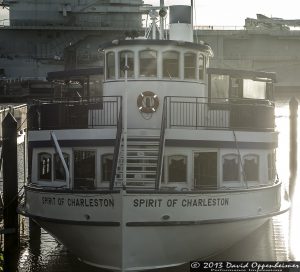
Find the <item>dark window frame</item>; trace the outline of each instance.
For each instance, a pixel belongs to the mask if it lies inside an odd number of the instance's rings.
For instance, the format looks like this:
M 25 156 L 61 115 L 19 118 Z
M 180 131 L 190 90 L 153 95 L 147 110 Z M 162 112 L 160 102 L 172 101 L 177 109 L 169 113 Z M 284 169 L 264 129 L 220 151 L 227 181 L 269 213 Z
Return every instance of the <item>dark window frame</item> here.
M 97 176 L 96 163 L 97 165 L 97 150 L 93 149 L 87 149 L 82 148 L 78 149 L 74 149 L 73 152 L 73 167 L 74 187 L 76 189 L 94 189 L 96 188 Z M 85 177 L 80 175 L 84 175 L 86 173 L 87 169 L 83 167 L 84 169 L 82 173 L 78 176 L 78 173 L 75 172 L 80 170 L 78 169 L 81 169 L 77 167 L 75 162 L 76 158 L 76 152 L 81 152 L 83 157 L 80 161 L 86 160 L 87 165 L 91 167 L 91 172 L 89 172 L 93 174 Z M 93 167 L 88 161 L 89 157 L 90 158 L 93 157 L 94 163 Z M 85 159 L 83 153 L 93 153 L 93 156 L 87 156 Z M 84 166 L 85 165 L 81 162 L 80 166 Z
M 194 187 L 197 188 L 203 188 L 216 189 L 218 186 L 218 174 L 219 176 L 218 169 L 218 152 L 216 151 L 208 151 L 203 150 L 199 151 L 194 151 L 193 154 L 193 171 L 194 177 L 193 175 L 194 181 Z M 215 160 L 216 165 L 209 164 L 209 166 L 206 170 L 206 176 L 212 179 L 208 180 L 210 179 L 205 180 L 205 184 L 203 181 L 201 185 L 201 180 L 199 179 L 198 183 L 196 180 L 196 172 L 198 168 L 196 168 L 196 159 L 197 154 L 199 157 L 200 153 L 201 155 L 208 154 L 212 157 L 208 158 L 211 159 Z M 207 175 L 212 170 L 214 170 L 214 176 L 212 175 Z M 208 161 L 206 158 L 205 162 L 207 163 Z M 215 168 L 215 169 L 212 168 L 216 167 Z M 214 157 L 211 156 L 213 155 Z M 201 175 L 204 176 L 205 176 L 205 175 Z
M 229 154 L 224 154 L 222 157 L 222 182 L 226 183 L 227 182 L 241 182 L 240 167 L 240 159 L 238 154 L 231 153 Z M 224 165 L 226 159 L 229 160 L 236 160 L 236 172 L 237 170 L 236 177 L 234 178 L 232 178 L 229 179 L 230 174 L 233 172 L 228 169 L 229 172 L 232 172 L 228 174 L 225 173 L 226 170 Z M 226 179 L 224 178 L 224 174 L 228 175 L 227 176 Z M 230 176 L 232 177 L 234 175 Z
M 64 173 L 64 175 L 65 177 L 60 179 L 61 178 L 57 178 L 57 176 L 56 169 L 58 165 L 56 164 L 60 162 L 62 169 L 64 172 L 63 163 L 61 161 L 58 153 L 54 153 L 53 158 L 53 173 L 54 181 L 64 181 L 65 183 L 66 179 L 66 173 Z M 62 153 L 66 163 L 69 170 L 70 172 L 70 155 L 67 153 L 64 152 Z M 59 160 L 57 162 L 56 158 L 57 156 Z
M 112 167 L 110 170 L 110 175 L 109 173 L 108 175 L 109 171 L 107 171 L 107 168 L 105 173 L 104 165 L 104 161 L 107 157 L 111 157 L 111 167 L 113 163 L 113 153 L 106 153 L 101 155 L 101 182 L 111 182 L 112 176 L 112 169 L 113 171 Z M 105 176 L 108 176 L 108 178 L 105 178 Z
M 179 154 L 174 154 L 172 155 L 168 155 L 167 158 L 167 162 L 166 167 L 167 165 L 168 181 L 166 182 L 171 183 L 187 183 L 188 179 L 188 174 L 187 170 L 188 166 L 188 157 L 187 155 Z M 173 169 L 171 168 L 170 170 L 171 163 L 170 165 L 170 161 L 173 157 L 174 159 L 180 157 L 181 157 L 180 160 L 184 160 L 182 161 L 186 164 L 182 166 L 184 167 L 185 165 L 185 173 L 181 172 L 182 169 L 178 166 L 180 165 L 174 165 Z M 180 172 L 178 173 L 173 173 L 173 170 L 176 170 Z
M 259 172 L 260 164 L 260 156 L 257 154 L 247 154 L 243 156 L 243 170 L 244 174 L 243 174 L 245 183 L 246 182 L 259 182 L 260 178 L 260 170 Z M 256 161 L 255 165 L 251 166 L 249 162 L 253 160 L 257 160 Z M 257 171 L 255 172 L 253 167 L 257 167 Z M 247 158 L 249 158 L 248 161 L 248 163 L 246 162 Z
M 43 181 L 52 182 L 52 176 L 53 178 L 52 170 L 53 168 L 52 163 L 53 161 L 52 154 L 48 152 L 46 152 L 42 151 L 44 152 L 40 152 L 37 154 L 38 162 L 38 180 Z M 50 159 L 50 162 L 45 162 L 45 166 L 44 164 L 41 160 L 42 156 L 46 156 L 50 157 L 46 160 Z M 45 169 L 43 169 L 48 171 L 44 174 L 43 175 L 41 171 L 44 167 L 48 168 L 47 165 L 48 165 L 50 169 L 49 170 Z M 51 175 L 48 177 L 42 177 L 42 175 L 46 176 L 47 175 Z

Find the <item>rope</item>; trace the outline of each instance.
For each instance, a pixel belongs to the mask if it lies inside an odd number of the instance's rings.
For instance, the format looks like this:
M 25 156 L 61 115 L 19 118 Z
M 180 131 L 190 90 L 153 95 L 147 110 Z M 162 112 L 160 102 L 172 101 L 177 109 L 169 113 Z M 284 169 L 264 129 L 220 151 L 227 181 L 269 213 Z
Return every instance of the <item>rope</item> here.
M 17 198 L 20 202 L 21 201 L 25 193 L 25 192 L 24 190 L 21 195 L 20 193 L 24 188 L 25 186 L 23 185 L 15 196 L 10 200 L 6 206 L 5 207 L 3 203 L 3 211 L 7 209 L 9 208 L 7 207 L 10 207 Z
M 3 211 L 5 210 L 12 205 L 14 201 L 18 198 L 19 201 L 22 199 L 25 193 L 25 192 L 24 190 L 20 196 L 20 192 L 24 189 L 24 184 L 19 190 L 18 192 L 10 201 L 6 206 L 3 206 Z
M 23 125 L 28 119 L 27 115 L 26 117 L 22 123 L 21 123 L 19 127 L 17 127 L 17 131 L 20 131 L 20 129 Z

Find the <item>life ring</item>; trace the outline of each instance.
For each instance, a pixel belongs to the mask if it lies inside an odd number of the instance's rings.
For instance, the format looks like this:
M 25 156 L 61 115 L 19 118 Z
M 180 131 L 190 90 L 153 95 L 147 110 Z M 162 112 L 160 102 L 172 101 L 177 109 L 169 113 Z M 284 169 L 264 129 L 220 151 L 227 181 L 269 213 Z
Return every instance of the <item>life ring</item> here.
M 145 113 L 152 113 L 156 112 L 159 106 L 159 101 L 158 96 L 154 93 L 150 91 L 145 91 L 140 94 L 137 99 L 137 106 L 140 112 Z

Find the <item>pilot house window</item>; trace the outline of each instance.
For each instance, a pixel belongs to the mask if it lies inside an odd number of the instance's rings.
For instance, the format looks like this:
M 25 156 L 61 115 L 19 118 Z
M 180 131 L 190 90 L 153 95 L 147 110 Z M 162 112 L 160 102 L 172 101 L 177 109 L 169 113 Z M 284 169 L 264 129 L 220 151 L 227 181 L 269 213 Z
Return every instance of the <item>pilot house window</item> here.
M 38 154 L 39 168 L 39 178 L 40 180 L 51 181 L 52 177 L 52 155 L 48 153 L 40 153 Z
M 124 78 L 125 77 L 126 55 L 127 57 L 127 77 L 131 78 L 132 77 L 134 76 L 134 56 L 133 52 L 129 51 L 123 51 L 119 53 L 119 74 L 120 78 Z
M 244 98 L 261 99 L 266 99 L 266 82 L 260 81 L 254 81 L 250 79 L 244 79 L 243 82 L 243 96 Z
M 185 53 L 184 56 L 184 78 L 187 79 L 195 79 L 196 77 L 196 54 L 194 53 Z
M 106 56 L 106 75 L 107 79 L 114 79 L 115 77 L 115 53 L 113 52 L 108 52 Z
M 173 155 L 168 157 L 168 178 L 169 182 L 186 182 L 187 180 L 187 156 L 179 155 Z
M 205 59 L 203 55 L 201 53 L 199 56 L 199 80 L 203 80 L 204 79 L 205 63 Z
M 140 59 L 140 76 L 149 77 L 156 77 L 157 75 L 157 52 L 153 50 L 144 50 L 146 51 L 141 51 L 139 55 Z
M 219 98 L 227 99 L 229 95 L 229 76 L 225 75 L 221 75 L 213 74 L 211 76 L 211 98 L 214 99 L 218 99 L 215 101 L 220 101 Z
M 174 78 L 178 78 L 179 76 L 179 53 L 174 51 L 163 52 L 163 77 L 166 77 L 171 79 Z

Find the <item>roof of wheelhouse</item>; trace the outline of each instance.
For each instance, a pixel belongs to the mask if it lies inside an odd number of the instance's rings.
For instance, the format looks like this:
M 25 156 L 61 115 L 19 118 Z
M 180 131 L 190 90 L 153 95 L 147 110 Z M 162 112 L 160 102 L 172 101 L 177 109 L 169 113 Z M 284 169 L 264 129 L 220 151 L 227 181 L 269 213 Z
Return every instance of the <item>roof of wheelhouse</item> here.
M 276 82 L 276 73 L 272 72 L 259 71 L 247 70 L 236 69 L 218 68 L 207 68 L 208 75 L 209 74 L 228 75 L 230 76 L 246 78 L 256 79 L 260 79 L 264 78 L 274 80 L 272 81 Z
M 197 50 L 204 52 L 205 52 L 211 56 L 213 56 L 213 53 L 211 48 L 208 44 L 203 42 L 201 43 L 194 43 L 182 41 L 168 40 L 160 40 L 140 39 L 132 39 L 128 40 L 114 40 L 110 42 L 103 44 L 103 45 L 101 49 L 107 49 L 122 46 L 142 45 L 143 46 L 157 46 L 155 45 L 162 46 L 175 46 L 180 47 Z

